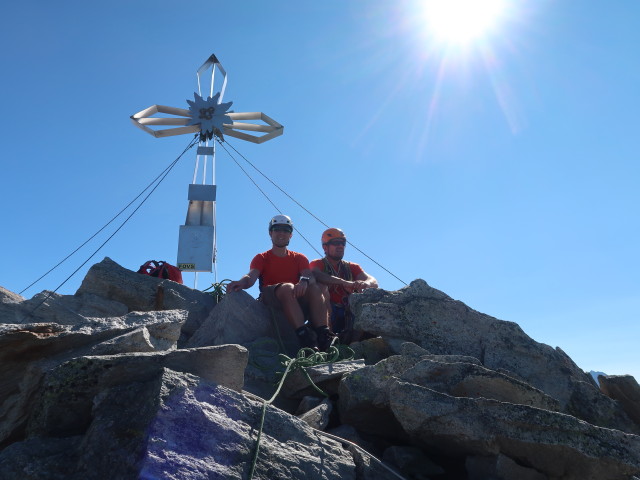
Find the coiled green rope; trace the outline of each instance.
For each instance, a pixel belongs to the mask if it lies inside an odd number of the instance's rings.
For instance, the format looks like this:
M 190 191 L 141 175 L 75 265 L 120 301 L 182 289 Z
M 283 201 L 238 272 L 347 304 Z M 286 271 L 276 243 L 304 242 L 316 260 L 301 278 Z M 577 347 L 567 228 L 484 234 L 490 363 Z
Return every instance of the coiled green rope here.
M 302 371 L 313 388 L 325 397 L 329 396 L 319 388 L 312 380 L 306 370 L 306 368 L 326 363 L 333 363 L 338 361 L 354 359 L 354 351 L 347 346 L 341 345 L 337 346 L 332 344 L 326 352 L 319 352 L 310 348 L 303 348 L 298 351 L 295 358 L 291 358 L 283 354 L 279 355 L 282 364 L 285 368 L 276 390 L 272 397 L 268 400 L 263 401 L 262 410 L 254 454 L 253 456 L 248 480 L 252 480 L 254 474 L 260 447 L 260 442 L 265 420 L 267 406 L 272 404 L 277 397 L 288 375 L 298 369 Z
M 232 280 L 228 279 L 225 279 L 216 283 L 212 283 L 212 285 L 206 289 L 202 290 L 202 292 L 208 292 L 215 300 L 216 304 L 220 302 L 225 294 L 226 286 Z

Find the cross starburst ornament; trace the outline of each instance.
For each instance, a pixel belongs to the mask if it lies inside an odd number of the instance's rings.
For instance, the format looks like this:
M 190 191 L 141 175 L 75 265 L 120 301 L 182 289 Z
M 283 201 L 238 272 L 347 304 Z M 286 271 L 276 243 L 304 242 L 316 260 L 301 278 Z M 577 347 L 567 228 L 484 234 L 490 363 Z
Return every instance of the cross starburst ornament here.
M 222 140 L 223 136 L 224 123 L 232 124 L 233 120 L 228 116 L 227 111 L 234 102 L 219 103 L 220 93 L 216 93 L 213 97 L 208 97 L 206 100 L 195 92 L 194 95 L 194 101 L 186 100 L 190 106 L 189 110 L 191 117 L 186 125 L 200 125 L 200 140 L 211 140 L 214 134 Z
M 199 86 L 201 76 L 210 66 L 212 70 L 210 96 L 205 100 L 201 93 L 194 93 L 194 101 L 186 100 L 190 106 L 190 110 L 160 105 L 153 105 L 131 116 L 132 122 L 138 127 L 157 138 L 200 132 L 200 138 L 210 140 L 214 135 L 221 139 L 223 134 L 247 141 L 259 144 L 283 134 L 283 126 L 262 112 L 226 112 L 233 102 L 221 103 L 226 87 L 226 73 L 214 54 L 206 61 L 197 72 Z M 220 92 L 213 94 L 213 86 L 216 68 L 223 74 L 223 82 Z M 177 128 L 152 129 L 151 126 L 177 126 Z M 264 123 L 244 123 L 237 120 L 250 120 L 259 121 Z M 174 117 L 159 117 L 155 114 L 163 114 L 174 115 Z M 245 132 L 260 132 L 264 135 L 254 135 Z M 194 111 L 194 104 L 200 105 Z M 214 118 L 208 119 L 209 114 Z

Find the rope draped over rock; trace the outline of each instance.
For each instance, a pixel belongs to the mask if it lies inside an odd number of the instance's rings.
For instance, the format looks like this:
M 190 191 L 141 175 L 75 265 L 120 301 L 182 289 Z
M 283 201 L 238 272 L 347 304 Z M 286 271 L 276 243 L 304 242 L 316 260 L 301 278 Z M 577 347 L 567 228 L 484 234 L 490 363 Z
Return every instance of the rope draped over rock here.
M 335 346 L 332 344 L 326 352 L 319 352 L 310 348 L 301 348 L 293 359 L 284 354 L 278 354 L 282 365 L 285 369 L 277 385 L 276 391 L 270 399 L 263 401 L 261 417 L 256 442 L 256 446 L 252 460 L 248 479 L 252 480 L 254 473 L 260 446 L 260 442 L 263 429 L 267 406 L 272 404 L 278 396 L 283 385 L 288 375 L 298 369 L 302 371 L 313 388 L 325 397 L 329 397 L 312 380 L 305 369 L 314 366 L 326 363 L 333 363 L 343 360 L 351 360 L 354 356 L 354 351 L 346 345 Z

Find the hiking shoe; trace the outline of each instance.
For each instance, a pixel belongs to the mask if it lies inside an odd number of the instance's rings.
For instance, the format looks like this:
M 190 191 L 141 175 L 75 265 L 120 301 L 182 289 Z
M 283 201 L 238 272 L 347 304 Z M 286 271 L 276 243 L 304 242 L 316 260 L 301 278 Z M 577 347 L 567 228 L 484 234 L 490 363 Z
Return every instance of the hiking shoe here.
M 334 342 L 337 336 L 327 327 L 321 327 L 320 329 L 316 330 L 318 347 L 322 352 L 326 352 Z
M 298 339 L 301 348 L 309 348 L 313 349 L 317 351 L 318 349 L 318 344 L 309 331 L 306 327 L 302 327 L 298 329 L 295 332 Z

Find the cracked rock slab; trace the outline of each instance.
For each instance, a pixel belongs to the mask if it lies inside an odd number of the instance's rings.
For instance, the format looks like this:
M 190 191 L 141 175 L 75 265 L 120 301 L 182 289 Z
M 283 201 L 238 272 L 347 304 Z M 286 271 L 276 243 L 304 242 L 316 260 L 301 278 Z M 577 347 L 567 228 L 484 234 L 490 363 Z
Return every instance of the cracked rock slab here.
M 459 398 L 405 382 L 397 381 L 390 390 L 390 402 L 393 413 L 406 432 L 416 441 L 452 452 L 469 455 L 496 455 L 501 453 L 551 477 L 566 480 L 618 480 L 640 473 L 640 437 L 614 430 L 597 427 L 571 416 L 522 405 L 518 405 L 480 398 Z

